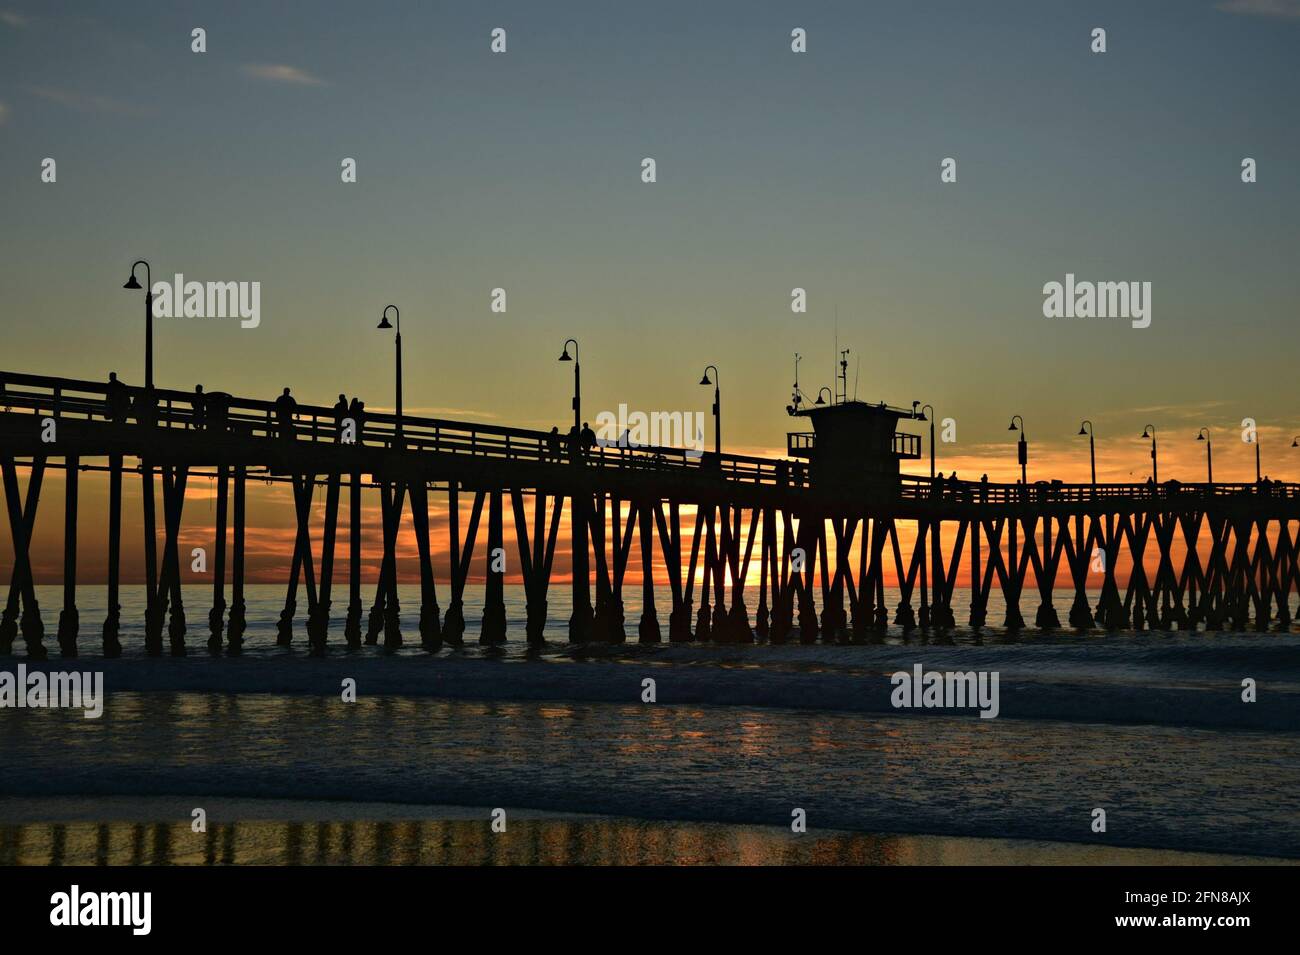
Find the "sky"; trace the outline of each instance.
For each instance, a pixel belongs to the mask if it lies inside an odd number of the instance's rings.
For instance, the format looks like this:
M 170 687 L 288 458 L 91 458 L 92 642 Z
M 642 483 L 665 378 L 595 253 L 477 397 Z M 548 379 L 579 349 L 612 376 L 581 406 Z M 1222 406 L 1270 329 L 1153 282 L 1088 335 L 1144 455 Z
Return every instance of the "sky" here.
M 1212 430 L 1217 480 L 1254 479 L 1254 447 L 1242 442 L 1243 418 L 1257 422 L 1265 474 L 1300 481 L 1300 406 L 1294 386 L 1298 291 L 1300 1 L 1150 2 L 502 3 L 0 2 L 0 369 L 137 383 L 143 378 L 141 296 L 121 289 L 132 260 L 146 258 L 157 278 L 261 282 L 261 323 L 250 329 L 231 319 L 159 319 L 155 339 L 158 384 L 271 397 L 288 385 L 301 402 L 331 404 L 341 390 L 376 408 L 392 407 L 392 334 L 374 329 L 385 304 L 402 309 L 406 412 L 544 429 L 568 422 L 571 366 L 555 362 L 566 338 L 580 341 L 585 418 L 607 409 L 708 411 L 713 391 L 697 384 L 705 364 L 720 368 L 725 447 L 757 454 L 783 449 L 795 352 L 805 393 L 831 384 L 836 346 L 850 348 L 850 390 L 866 401 L 928 402 L 955 423 L 955 442 L 939 445 L 939 467 L 968 476 L 1017 477 L 1012 414 L 1025 418 L 1032 478 L 1087 479 L 1088 458 L 1079 420 L 1094 422 L 1101 480 L 1144 480 L 1149 469 L 1148 423 L 1160 434 L 1160 476 L 1196 481 L 1204 471 L 1200 426 Z M 1151 323 L 1043 317 L 1043 286 L 1070 273 L 1082 280 L 1151 282 Z M 791 289 L 807 290 L 807 313 L 791 312 Z M 58 539 L 53 518 L 38 530 L 38 547 Z M 792 29 L 807 31 L 807 53 L 791 52 Z M 1242 158 L 1257 161 L 1257 182 L 1241 182 Z M 956 159 L 957 182 L 940 182 L 943 159 Z M 506 289 L 507 312 L 491 311 L 492 289 Z M 357 182 L 341 182 L 343 159 L 356 160 Z M 193 29 L 206 30 L 206 53 L 191 52 Z M 506 30 L 506 53 L 491 52 L 493 29 Z M 1092 52 L 1094 28 L 1106 30 L 1106 53 Z M 656 160 L 656 182 L 641 181 L 644 158 Z M 56 182 L 42 182 L 43 159 L 56 160 Z

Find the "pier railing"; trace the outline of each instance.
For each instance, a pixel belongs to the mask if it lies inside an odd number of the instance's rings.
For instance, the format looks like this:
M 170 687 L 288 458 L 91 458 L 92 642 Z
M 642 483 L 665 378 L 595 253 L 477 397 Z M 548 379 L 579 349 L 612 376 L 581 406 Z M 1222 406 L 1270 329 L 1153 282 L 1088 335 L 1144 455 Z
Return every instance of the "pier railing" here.
M 404 414 L 400 436 L 395 414 L 366 411 L 356 437 L 358 447 L 400 449 L 406 452 L 479 456 L 509 461 L 561 464 L 579 463 L 585 467 L 711 473 L 721 480 L 794 489 L 808 485 L 808 470 L 803 461 L 706 452 L 695 449 L 598 443 L 593 447 L 575 451 L 570 445 L 570 435 L 533 430 Z M 1029 505 L 1125 500 L 1134 502 L 1255 497 L 1300 499 L 1300 484 L 1278 482 L 1238 483 L 1130 483 L 1080 484 L 1040 481 L 1025 485 L 904 475 L 899 480 L 900 500 L 952 504 Z M 232 396 L 222 392 L 197 393 L 154 388 L 155 428 L 217 431 L 212 409 L 218 403 L 226 408 L 219 431 L 231 436 L 285 439 L 275 401 Z M 109 422 L 113 417 L 109 383 L 0 372 L 0 409 Z M 296 403 L 290 424 L 294 441 L 337 444 L 339 431 L 334 408 Z M 141 387 L 123 385 L 123 394 L 133 403 L 148 392 Z M 919 455 L 919 437 L 904 435 L 918 443 L 908 456 Z M 206 410 L 199 412 L 194 402 L 201 397 Z

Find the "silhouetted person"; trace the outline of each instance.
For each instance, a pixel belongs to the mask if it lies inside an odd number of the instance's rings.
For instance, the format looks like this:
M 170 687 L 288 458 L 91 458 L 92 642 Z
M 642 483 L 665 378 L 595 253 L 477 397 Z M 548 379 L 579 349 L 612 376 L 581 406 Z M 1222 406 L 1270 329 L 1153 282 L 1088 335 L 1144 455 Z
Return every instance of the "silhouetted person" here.
M 349 417 L 349 406 L 346 398 L 344 394 L 340 394 L 339 399 L 333 408 L 336 431 L 336 442 L 341 441 L 343 428 L 343 423 L 345 418 Z
M 588 453 L 595 448 L 597 443 L 595 434 L 585 421 L 582 426 L 581 437 L 581 446 L 584 454 Z
M 204 429 L 206 425 L 206 397 L 203 391 L 203 385 L 196 385 L 194 396 L 191 400 L 191 403 L 193 412 L 192 416 L 194 427 L 198 429 Z
M 789 465 L 784 459 L 777 462 L 775 469 L 776 473 L 776 479 L 778 486 L 784 487 L 788 485 L 789 481 Z
M 980 502 L 983 503 L 987 502 L 989 481 L 987 473 L 983 473 L 980 479 Z
M 796 487 L 802 487 L 804 482 L 804 468 L 801 462 L 796 462 L 793 466 L 793 485 Z
M 133 415 L 139 425 L 153 426 L 157 419 L 157 396 L 152 388 L 140 389 L 135 398 L 133 405 Z
M 548 457 L 557 461 L 561 460 L 562 456 L 562 440 L 558 430 L 558 426 L 554 426 L 547 436 L 546 440 L 547 444 Z
M 127 419 L 129 413 L 130 401 L 126 387 L 117 377 L 115 372 L 110 372 L 106 396 L 108 408 L 108 417 L 116 423 L 124 423 Z
M 292 398 L 289 387 L 285 387 L 281 395 L 275 400 L 275 406 L 279 427 L 279 436 L 286 440 L 293 440 L 295 436 L 294 431 L 293 420 L 297 402 Z
M 568 435 L 568 448 L 571 460 L 577 461 L 581 450 L 581 435 L 578 427 L 576 424 L 570 428 Z
M 232 398 L 228 393 L 218 391 L 205 394 L 205 414 L 206 428 L 209 432 L 224 433 L 229 429 L 229 408 Z
M 348 416 L 353 419 L 355 430 L 355 443 L 359 446 L 363 443 L 365 415 L 364 403 L 355 397 L 351 399 L 348 408 Z

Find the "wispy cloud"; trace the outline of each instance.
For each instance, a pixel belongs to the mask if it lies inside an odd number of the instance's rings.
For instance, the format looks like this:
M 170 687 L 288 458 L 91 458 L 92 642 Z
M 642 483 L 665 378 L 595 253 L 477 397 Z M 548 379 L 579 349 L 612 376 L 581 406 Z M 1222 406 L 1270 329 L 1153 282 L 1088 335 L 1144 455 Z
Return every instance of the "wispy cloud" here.
M 313 86 L 325 85 L 323 80 L 299 68 L 284 64 L 246 64 L 241 68 L 245 74 L 254 78 L 269 81 L 294 85 Z
M 1291 19 L 1300 19 L 1300 0 L 1227 0 L 1216 5 L 1217 9 L 1225 13 Z
M 103 96 L 83 93 L 65 88 L 47 87 L 30 87 L 30 91 L 39 97 L 77 111 L 88 112 L 109 113 L 123 115 L 144 115 L 147 111 L 133 104 Z
M 31 18 L 10 10 L 0 10 L 0 21 L 6 25 L 15 28 L 22 28 L 31 22 Z

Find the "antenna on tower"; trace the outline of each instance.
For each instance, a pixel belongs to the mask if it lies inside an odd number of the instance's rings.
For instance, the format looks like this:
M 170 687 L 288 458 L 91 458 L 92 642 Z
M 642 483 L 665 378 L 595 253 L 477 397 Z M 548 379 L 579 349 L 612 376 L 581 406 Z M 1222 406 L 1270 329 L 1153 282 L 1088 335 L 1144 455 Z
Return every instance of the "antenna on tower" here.
M 794 355 L 794 379 L 791 404 L 787 406 L 787 413 L 792 416 L 798 412 L 801 402 L 801 397 L 798 378 L 798 367 L 802 356 L 797 351 Z

